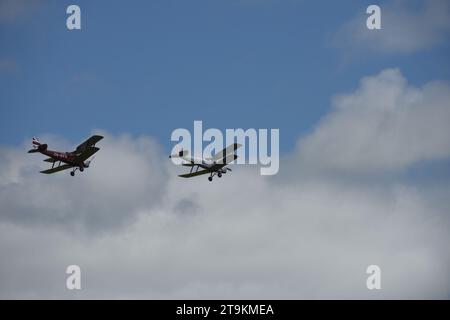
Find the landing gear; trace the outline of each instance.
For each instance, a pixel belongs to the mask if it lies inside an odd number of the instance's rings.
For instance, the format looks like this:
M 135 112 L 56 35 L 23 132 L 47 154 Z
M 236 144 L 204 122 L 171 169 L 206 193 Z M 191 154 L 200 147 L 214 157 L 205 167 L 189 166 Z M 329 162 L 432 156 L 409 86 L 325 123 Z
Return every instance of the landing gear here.
M 79 171 L 84 171 L 80 169 L 82 168 L 74 167 L 72 171 L 71 170 L 70 175 L 73 177 L 74 176 L 77 169 L 81 170 Z
M 220 172 L 217 173 L 217 174 L 220 179 L 222 177 L 222 173 Z
M 79 167 L 80 172 L 83 172 L 84 170 L 84 168 L 83 167 Z
M 211 182 L 213 179 L 213 177 L 211 176 L 207 178 L 209 179 L 208 180 Z

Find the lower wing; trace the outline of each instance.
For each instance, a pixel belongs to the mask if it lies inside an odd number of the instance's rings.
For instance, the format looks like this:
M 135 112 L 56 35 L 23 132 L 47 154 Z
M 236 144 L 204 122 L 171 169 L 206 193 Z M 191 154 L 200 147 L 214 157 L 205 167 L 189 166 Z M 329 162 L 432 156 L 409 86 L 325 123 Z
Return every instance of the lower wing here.
M 201 175 L 209 173 L 212 173 L 210 172 L 212 171 L 204 169 L 206 170 L 201 170 L 196 172 L 185 174 L 179 175 L 179 177 L 188 178 Z
M 42 171 L 39 172 L 46 174 L 50 174 L 61 171 L 72 168 L 74 166 L 66 164 L 64 165 L 63 165 L 53 168 Z

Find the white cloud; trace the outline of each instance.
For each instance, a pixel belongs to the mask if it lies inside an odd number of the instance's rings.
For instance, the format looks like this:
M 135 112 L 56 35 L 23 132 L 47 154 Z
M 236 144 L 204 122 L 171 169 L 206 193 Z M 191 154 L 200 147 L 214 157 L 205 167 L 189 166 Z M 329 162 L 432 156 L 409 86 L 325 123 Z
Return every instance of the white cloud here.
M 334 41 L 337 46 L 347 49 L 358 47 L 376 51 L 398 53 L 408 53 L 431 48 L 446 42 L 449 36 L 450 30 L 450 3 L 445 0 L 427 0 L 421 2 L 421 6 L 418 9 L 416 4 L 409 1 L 396 1 L 392 3 L 380 5 L 382 26 L 382 30 L 369 30 L 366 26 L 366 20 L 369 15 L 365 13 L 365 10 L 360 12 L 350 21 L 342 26 L 337 33 Z
M 105 133 L 105 139 L 100 142 L 101 152 L 97 153 L 91 165 L 86 171 L 71 178 L 67 171 L 52 175 L 43 175 L 38 172 L 49 165 L 41 161 L 46 157 L 25 153 L 30 147 L 23 147 L 19 149 L 0 149 L 0 157 L 2 164 L 0 168 L 0 201 L 2 205 L 1 219 L 19 221 L 23 223 L 54 224 L 69 228 L 79 228 L 97 232 L 132 221 L 139 209 L 151 207 L 159 202 L 158 200 L 165 190 L 164 166 L 156 160 L 160 152 L 157 145 L 149 138 L 143 137 L 135 139 L 126 135 L 116 137 Z M 58 142 L 50 137 L 41 137 L 41 141 L 49 143 L 50 148 L 60 145 L 56 150 L 69 150 L 68 142 Z
M 239 168 L 210 184 L 204 176 L 193 179 L 179 179 L 170 161 L 155 141 L 147 137 L 115 136 L 104 133 L 105 138 L 92 168 L 74 178 L 65 173 L 51 176 L 39 175 L 37 165 L 39 156 L 26 154 L 27 147 L 0 148 L 0 298 L 328 298 L 446 298 L 450 295 L 449 279 L 450 255 L 448 250 L 450 219 L 448 215 L 449 197 L 435 197 L 435 189 L 399 179 L 374 185 L 366 180 L 356 184 L 317 173 L 306 179 L 286 180 L 260 176 L 256 168 Z M 327 169 L 332 161 L 322 161 L 319 149 L 328 156 L 321 132 L 331 132 L 343 140 L 353 138 L 346 133 L 356 114 L 360 122 L 378 121 L 378 113 L 405 112 L 408 116 L 399 123 L 416 121 L 415 111 L 436 119 L 442 117 L 439 99 L 446 99 L 445 84 L 428 84 L 419 89 L 409 87 L 397 70 L 387 70 L 374 77 L 364 79 L 360 88 L 353 94 L 338 98 L 333 112 L 320 124 L 315 132 L 303 139 L 297 161 L 292 167 L 282 158 L 281 170 L 293 171 L 307 164 L 305 159 L 314 159 Z M 356 163 L 362 172 L 366 160 L 369 170 L 398 168 L 420 159 L 442 157 L 448 154 L 439 150 L 448 146 L 428 148 L 431 141 L 413 136 L 417 140 L 411 156 L 393 164 L 387 158 L 384 148 L 376 147 L 372 153 L 382 164 L 359 157 L 362 141 L 350 143 L 341 152 L 351 154 L 340 161 L 341 153 L 333 154 L 339 164 Z M 65 268 L 70 264 L 78 264 L 82 269 L 82 290 L 77 292 L 65 290 Z M 382 291 L 366 290 L 366 267 L 373 263 L 382 268 Z M 386 104 L 369 103 L 360 114 L 354 111 L 360 103 L 381 92 Z M 423 113 L 419 101 L 430 102 L 432 106 Z M 433 122 L 433 130 L 442 130 L 440 122 Z M 450 188 L 439 186 L 439 191 L 448 194 Z M 310 170 L 317 168 L 317 163 L 308 165 Z M 357 170 L 349 173 L 359 177 Z M 442 138 L 432 135 L 431 140 Z
M 170 198 L 159 208 L 142 210 L 138 221 L 123 229 L 96 236 L 86 237 L 76 233 L 63 233 L 60 228 L 1 223 L 0 248 L 3 257 L 1 267 L 2 297 L 125 298 L 386 298 L 438 298 L 448 296 L 448 282 L 442 281 L 448 277 L 449 255 L 447 250 L 449 221 L 444 212 L 440 212 L 412 187 L 398 186 L 378 191 L 335 185 L 323 182 L 286 188 L 262 181 L 260 175 L 240 169 L 233 177 L 225 177 L 218 183 L 211 184 L 203 179 L 186 183 L 172 176 L 169 187 Z M 65 267 L 70 264 L 80 264 L 84 275 L 82 292 L 75 293 L 64 289 Z M 365 287 L 365 268 L 370 264 L 378 264 L 382 269 L 382 292 L 369 292 Z M 173 208 L 182 199 L 191 199 L 199 209 L 187 216 L 178 214 Z
M 398 69 L 387 69 L 374 76 L 363 78 L 358 89 L 354 93 L 338 96 L 334 99 L 332 111 L 324 117 L 312 133 L 299 141 L 298 151 L 301 162 L 306 170 L 316 169 L 321 171 L 326 170 L 348 173 L 377 173 L 385 171 L 401 170 L 420 161 L 427 160 L 444 159 L 450 157 L 450 87 L 448 83 L 430 82 L 419 88 L 409 85 Z

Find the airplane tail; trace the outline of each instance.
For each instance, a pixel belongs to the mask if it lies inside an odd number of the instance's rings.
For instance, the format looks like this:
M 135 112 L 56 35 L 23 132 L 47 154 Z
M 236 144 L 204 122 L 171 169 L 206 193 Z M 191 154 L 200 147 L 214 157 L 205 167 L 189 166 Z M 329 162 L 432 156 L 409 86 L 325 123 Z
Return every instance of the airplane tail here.
M 32 139 L 32 143 L 33 147 L 39 147 L 37 146 L 41 145 L 38 138 L 34 137 Z
M 33 149 L 29 150 L 28 153 L 33 153 L 46 150 L 47 148 L 47 144 L 42 144 L 40 143 L 38 138 L 34 137 L 33 136 L 32 143 Z
M 181 158 L 186 156 L 190 153 L 186 150 L 182 150 L 180 151 L 176 154 L 173 154 L 168 157 L 170 158 Z

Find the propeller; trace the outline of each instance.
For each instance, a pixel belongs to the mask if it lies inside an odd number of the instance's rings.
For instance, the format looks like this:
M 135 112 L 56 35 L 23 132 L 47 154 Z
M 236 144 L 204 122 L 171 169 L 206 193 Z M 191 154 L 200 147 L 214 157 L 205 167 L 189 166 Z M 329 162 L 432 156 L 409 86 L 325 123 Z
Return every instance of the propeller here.
M 227 168 L 223 168 L 219 171 L 223 174 L 224 174 L 228 171 L 232 171 L 230 168 L 226 167 Z
M 93 156 L 91 160 L 85 162 L 85 167 L 88 168 L 93 160 L 95 159 L 95 156 Z

